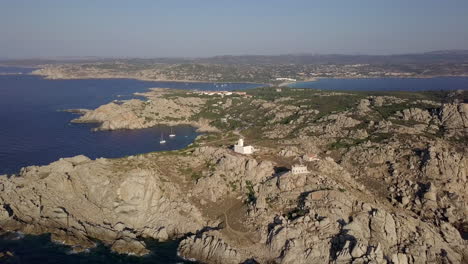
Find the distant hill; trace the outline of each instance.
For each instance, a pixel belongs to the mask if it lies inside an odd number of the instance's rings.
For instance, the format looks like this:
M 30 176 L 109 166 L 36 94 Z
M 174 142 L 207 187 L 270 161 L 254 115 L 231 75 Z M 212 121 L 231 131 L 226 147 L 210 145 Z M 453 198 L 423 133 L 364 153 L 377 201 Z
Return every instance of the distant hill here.
M 154 64 L 161 63 L 170 64 L 193 63 L 218 64 L 235 64 L 239 65 L 246 64 L 413 64 L 468 63 L 468 50 L 441 50 L 422 53 L 408 54 L 382 55 L 356 55 L 334 54 L 319 55 L 317 54 L 297 54 L 275 55 L 228 55 L 200 58 L 110 58 L 88 57 L 49 58 L 45 59 L 0 60 L 0 64 L 7 65 L 22 65 L 27 66 L 44 64 L 96 62 L 122 62 L 138 64 Z
M 219 56 L 208 58 L 195 59 L 197 62 L 227 64 L 391 64 L 426 63 L 468 63 L 468 50 L 449 50 L 447 51 L 437 51 L 415 54 L 380 55 L 355 55 L 333 54 L 324 55 L 302 54 L 263 56 L 256 55 L 234 56 Z
M 433 55 L 468 55 L 468 50 L 440 50 L 438 51 L 433 51 L 424 53 L 424 54 Z

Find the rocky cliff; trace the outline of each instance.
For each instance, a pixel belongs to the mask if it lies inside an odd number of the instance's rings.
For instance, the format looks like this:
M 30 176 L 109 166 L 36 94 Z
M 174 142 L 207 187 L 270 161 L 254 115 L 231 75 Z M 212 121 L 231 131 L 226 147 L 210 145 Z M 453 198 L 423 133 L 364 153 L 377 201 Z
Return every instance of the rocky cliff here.
M 0 179 L 2 214 L 2 228 L 8 230 L 21 230 L 28 233 L 38 233 L 51 232 L 54 240 L 75 246 L 76 251 L 93 246 L 92 239 L 99 239 L 116 251 L 122 253 L 143 254 L 147 253 L 144 243 L 140 241 L 139 237 L 149 237 L 163 240 L 172 239 L 182 235 L 203 228 L 207 223 L 197 208 L 191 205 L 178 186 L 168 182 L 157 166 L 143 166 L 126 166 L 128 161 L 123 161 L 100 159 L 92 161 L 82 155 L 77 157 L 62 159 L 47 166 L 24 168 L 19 175 L 8 178 L 4 175 Z
M 93 161 L 83 156 L 63 159 L 43 167 L 27 167 L 17 176 L 0 178 L 2 213 L 2 228 L 6 230 L 21 230 L 28 233 L 52 232 L 54 240 L 75 246 L 76 251 L 93 246 L 92 239 L 99 239 L 116 251 L 122 253 L 143 254 L 148 253 L 141 238 L 148 237 L 163 240 L 186 236 L 179 246 L 180 255 L 210 263 L 238 263 L 250 261 L 284 263 L 368 263 L 461 263 L 466 260 L 467 242 L 463 240 L 455 225 L 466 217 L 466 203 L 456 203 L 466 200 L 464 190 L 466 182 L 466 160 L 455 159 L 453 163 L 446 163 L 450 154 L 438 154 L 440 149 L 430 149 L 428 155 L 433 158 L 422 157 L 422 172 L 431 177 L 444 178 L 442 174 L 457 175 L 455 179 L 447 179 L 461 186 L 450 185 L 440 180 L 432 183 L 418 199 L 406 193 L 410 200 L 421 199 L 423 214 L 418 214 L 416 208 L 396 206 L 374 195 L 368 184 L 357 181 L 350 172 L 329 158 L 309 163 L 310 174 L 275 173 L 275 162 L 266 160 L 261 161 L 235 154 L 223 148 L 201 147 L 184 153 L 169 156 L 153 154 L 114 160 L 100 159 Z M 202 177 L 194 180 L 188 172 L 163 166 L 170 160 L 180 168 L 190 168 L 191 173 L 201 168 Z M 453 218 L 443 221 L 434 221 L 437 211 L 447 207 L 447 201 Z M 455 200 L 446 200 L 448 188 L 459 197 Z

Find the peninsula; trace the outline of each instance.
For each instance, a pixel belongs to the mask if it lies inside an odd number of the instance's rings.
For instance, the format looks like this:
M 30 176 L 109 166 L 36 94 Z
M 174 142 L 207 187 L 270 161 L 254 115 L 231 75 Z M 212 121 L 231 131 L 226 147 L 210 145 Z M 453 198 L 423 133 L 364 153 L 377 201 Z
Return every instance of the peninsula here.
M 84 156 L 64 158 L 45 166 L 24 167 L 17 175 L 0 175 L 0 228 L 1 232 L 20 231 L 31 234 L 52 233 L 52 239 L 71 246 L 77 252 L 93 247 L 98 239 L 116 252 L 140 255 L 148 254 L 144 238 L 161 240 L 181 239 L 178 250 L 181 257 L 208 263 L 461 263 L 468 261 L 468 195 L 468 91 L 432 92 L 326 92 L 317 90 L 267 87 L 247 90 L 243 93 L 202 93 L 194 91 L 155 88 L 144 94 L 145 100 L 136 99 L 109 103 L 94 109 L 80 110 L 81 116 L 72 122 L 97 122 L 102 130 L 137 129 L 163 124 L 171 125 L 190 124 L 205 132 L 189 147 L 176 151 L 150 153 L 114 159 L 90 159 Z M 238 149 L 244 145 L 252 148 L 244 152 Z

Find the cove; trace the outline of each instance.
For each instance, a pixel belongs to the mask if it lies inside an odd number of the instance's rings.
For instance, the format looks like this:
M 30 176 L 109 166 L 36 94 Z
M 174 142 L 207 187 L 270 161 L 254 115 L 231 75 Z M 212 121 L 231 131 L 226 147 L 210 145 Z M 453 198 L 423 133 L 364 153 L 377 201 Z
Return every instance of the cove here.
M 28 235 L 21 235 L 10 233 L 0 237 L 0 252 L 4 252 L 9 251 L 13 253 L 14 257 L 6 257 L 0 258 L 0 263 L 11 264 L 23 263 L 32 264 L 65 264 L 80 264 L 84 263 L 103 264 L 114 264 L 118 263 L 133 264 L 149 264 L 162 263 L 167 264 L 194 263 L 196 262 L 187 261 L 177 256 L 177 251 L 178 241 L 170 241 L 162 243 L 152 240 L 144 241 L 151 253 L 145 256 L 141 257 L 117 254 L 112 252 L 104 245 L 97 243 L 97 246 L 83 253 L 71 253 L 71 248 L 67 246 L 51 242 L 50 235 L 45 234 L 36 236 Z
M 181 149 L 192 143 L 197 135 L 193 127 L 185 126 L 177 126 L 173 128 L 177 136 L 163 145 L 159 144 L 161 133 L 166 133 L 170 131 L 169 127 L 161 126 L 138 130 L 125 130 L 92 132 L 93 124 L 73 124 L 69 122 L 77 115 L 61 110 L 84 108 L 92 109 L 115 100 L 122 100 L 134 98 L 134 92 L 144 92 L 153 87 L 184 89 L 211 90 L 234 90 L 255 87 L 259 84 L 230 83 L 222 86 L 212 83 L 154 82 L 125 79 L 91 79 L 69 80 L 49 80 L 36 76 L 24 74 L 15 75 L 0 75 L 0 174 L 15 174 L 23 167 L 33 165 L 45 165 L 64 157 L 69 157 L 82 154 L 93 159 L 101 157 L 113 158 L 155 151 L 161 151 Z M 16 68 L 10 71 L 18 72 Z M 7 72 L 4 67 L 2 72 Z

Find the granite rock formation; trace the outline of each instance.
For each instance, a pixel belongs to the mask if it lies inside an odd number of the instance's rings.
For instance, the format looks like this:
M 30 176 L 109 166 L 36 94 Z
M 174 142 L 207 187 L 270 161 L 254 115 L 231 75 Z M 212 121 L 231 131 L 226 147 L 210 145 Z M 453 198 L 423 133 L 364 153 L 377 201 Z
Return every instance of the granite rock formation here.
M 174 97 L 165 90 L 156 90 L 147 94 L 149 101 L 133 100 L 109 104 L 84 113 L 78 120 L 82 122 L 101 122 L 100 129 L 135 129 L 161 123 L 201 122 L 201 117 L 215 116 L 202 122 L 223 132 L 200 136 L 194 145 L 179 151 L 144 154 L 125 158 L 91 160 L 83 156 L 62 159 L 47 166 L 33 166 L 25 168 L 17 175 L 0 177 L 0 227 L 7 231 L 21 231 L 34 234 L 51 233 L 53 239 L 74 246 L 76 251 L 93 246 L 93 239 L 99 239 L 116 252 L 142 255 L 148 253 L 143 238 L 163 240 L 182 238 L 178 250 L 182 257 L 209 263 L 465 263 L 468 259 L 468 195 L 467 103 L 461 101 L 437 102 L 422 99 L 414 100 L 392 96 L 358 96 L 333 109 L 320 103 L 328 97 L 343 96 L 318 92 L 305 99 L 305 94 L 294 90 L 285 98 L 268 99 L 271 95 L 255 98 L 219 98 L 212 100 L 192 95 Z M 230 147 L 242 132 L 248 144 L 253 144 L 257 152 L 248 156 L 235 153 Z M 298 164 L 307 165 L 308 173 L 291 173 L 291 167 Z M 314 154 L 315 159 L 307 160 L 308 154 Z

